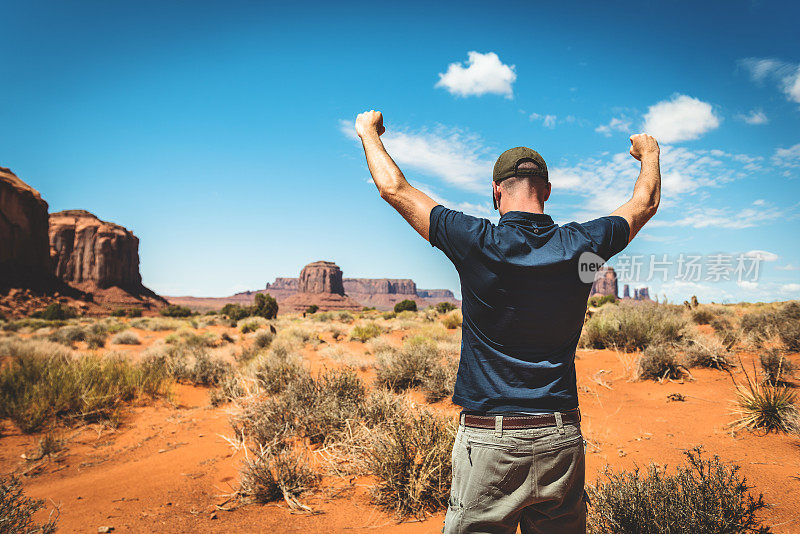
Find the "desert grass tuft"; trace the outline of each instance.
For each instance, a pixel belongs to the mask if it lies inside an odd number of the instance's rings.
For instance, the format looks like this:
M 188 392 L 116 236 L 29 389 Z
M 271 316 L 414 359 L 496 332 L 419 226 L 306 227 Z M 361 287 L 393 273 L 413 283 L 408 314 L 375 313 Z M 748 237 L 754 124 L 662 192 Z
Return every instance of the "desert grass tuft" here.
M 622 303 L 616 306 L 607 306 L 592 315 L 586 323 L 580 341 L 583 347 L 599 349 L 606 348 L 618 348 L 624 350 L 642 350 L 652 345 L 679 342 L 685 338 L 688 324 L 681 307 L 662 304 L 648 304 L 644 303 L 632 304 Z
M 305 459 L 295 452 L 287 449 L 276 451 L 266 448 L 251 453 L 244 463 L 239 491 L 240 496 L 256 502 L 266 503 L 282 499 L 294 509 L 308 509 L 296 499 L 318 484 L 320 478 L 311 469 Z
M 772 431 L 788 433 L 797 433 L 800 428 L 800 415 L 796 406 L 796 393 L 789 387 L 767 381 L 760 383 L 755 378 L 756 369 L 754 363 L 752 378 L 742 365 L 746 381 L 745 385 L 739 385 L 734 381 L 737 391 L 737 406 L 734 411 L 736 418 L 731 424 L 732 428 L 754 430 L 762 430 L 768 433 Z
M 381 328 L 375 322 L 369 321 L 362 324 L 357 325 L 352 328 L 350 332 L 350 338 L 357 341 L 364 342 L 379 336 L 383 333 Z
M 23 432 L 35 432 L 47 422 L 56 419 L 69 421 L 78 420 L 89 422 L 106 420 L 116 424 L 122 405 L 140 395 L 158 396 L 166 394 L 170 380 L 165 367 L 145 363 L 135 364 L 124 358 L 112 355 L 101 358 L 91 355 L 77 357 L 61 354 L 45 356 L 36 353 L 36 345 L 27 352 L 18 348 L 15 356 L 0 371 L 0 417 L 7 417 L 13 420 Z

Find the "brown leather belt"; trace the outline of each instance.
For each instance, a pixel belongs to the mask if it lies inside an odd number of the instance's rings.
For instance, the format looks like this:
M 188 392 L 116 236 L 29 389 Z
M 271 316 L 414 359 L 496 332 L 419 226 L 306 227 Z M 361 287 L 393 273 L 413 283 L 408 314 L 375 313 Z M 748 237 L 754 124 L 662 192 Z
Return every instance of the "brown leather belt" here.
M 536 428 L 554 426 L 558 425 L 554 414 L 538 414 L 536 415 L 503 415 L 502 420 L 502 429 L 507 430 Z M 469 427 L 488 429 L 496 429 L 496 415 L 485 415 L 463 414 L 464 424 Z M 561 412 L 562 419 L 562 423 L 575 423 L 580 422 L 581 418 L 579 409 L 575 409 L 567 412 Z

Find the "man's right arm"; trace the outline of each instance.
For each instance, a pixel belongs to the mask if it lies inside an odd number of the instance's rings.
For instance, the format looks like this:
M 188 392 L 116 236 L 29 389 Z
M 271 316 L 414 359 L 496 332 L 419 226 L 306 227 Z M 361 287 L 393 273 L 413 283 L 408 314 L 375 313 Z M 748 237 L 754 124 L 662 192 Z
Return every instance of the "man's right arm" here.
M 638 134 L 630 137 L 631 143 L 630 155 L 641 162 L 641 170 L 635 186 L 631 199 L 611 214 L 622 217 L 628 222 L 629 230 L 629 243 L 656 212 L 660 203 L 661 185 L 660 163 L 659 165 L 660 151 L 657 141 L 653 137 L 646 134 Z

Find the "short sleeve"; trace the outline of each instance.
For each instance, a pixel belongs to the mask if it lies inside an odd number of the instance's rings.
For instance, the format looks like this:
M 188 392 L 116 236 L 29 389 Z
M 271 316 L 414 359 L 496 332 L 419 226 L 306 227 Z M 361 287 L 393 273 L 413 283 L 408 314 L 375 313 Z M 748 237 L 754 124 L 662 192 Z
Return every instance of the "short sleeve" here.
M 489 223 L 487 220 L 467 215 L 461 212 L 449 209 L 437 204 L 432 210 L 430 216 L 429 240 L 431 245 L 443 251 L 448 258 L 457 266 L 465 259 Z
M 582 225 L 597 245 L 597 252 L 603 259 L 608 260 L 612 257 L 620 252 L 628 245 L 630 230 L 627 220 L 619 216 L 606 216 L 587 222 Z

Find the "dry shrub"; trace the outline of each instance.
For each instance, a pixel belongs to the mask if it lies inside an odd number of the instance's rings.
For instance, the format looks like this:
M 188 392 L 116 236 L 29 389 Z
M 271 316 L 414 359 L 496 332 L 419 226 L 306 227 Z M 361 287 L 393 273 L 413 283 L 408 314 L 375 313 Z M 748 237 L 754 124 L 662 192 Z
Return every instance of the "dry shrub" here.
M 760 361 L 762 370 L 766 381 L 776 384 L 784 381 L 784 377 L 792 376 L 795 370 L 794 364 L 779 351 L 774 349 L 771 349 L 764 352 L 760 355 Z
M 792 301 L 775 308 L 746 314 L 741 319 L 741 328 L 744 333 L 748 334 L 753 345 L 760 348 L 765 342 L 773 337 L 778 337 L 789 351 L 800 351 L 800 303 Z
M 25 495 L 19 479 L 12 475 L 7 477 L 0 477 L 0 531 L 4 534 L 31 534 L 36 533 L 49 534 L 56 531 L 56 517 L 51 516 L 45 524 L 36 524 L 33 519 L 34 514 L 45 506 L 44 500 L 30 498 Z
M 451 456 L 457 426 L 452 420 L 425 410 L 403 416 L 392 418 L 366 435 L 366 441 L 364 449 L 366 466 L 380 481 L 373 490 L 373 496 L 376 503 L 402 517 L 410 516 L 423 517 L 425 513 L 440 510 L 446 506 L 452 477 Z
M 689 367 L 702 367 L 726 370 L 733 366 L 726 348 L 721 341 L 715 338 L 699 338 L 690 340 L 689 346 L 685 349 L 685 356 L 686 362 Z
M 371 428 L 403 417 L 409 412 L 410 405 L 406 397 L 384 388 L 379 388 L 372 391 L 366 398 L 363 409 L 363 419 L 367 426 Z
M 132 319 L 129 324 L 131 328 L 153 331 L 159 331 L 176 330 L 189 324 L 185 321 L 177 319 L 158 317 L 148 317 L 144 318 L 140 318 Z
M 382 329 L 374 322 L 370 321 L 363 324 L 357 325 L 353 327 L 350 333 L 350 339 L 358 341 L 365 342 L 382 334 Z
M 699 325 L 703 325 L 710 324 L 715 317 L 715 315 L 709 310 L 705 308 L 700 308 L 692 310 L 691 315 L 692 321 Z
M 637 375 L 639 379 L 651 379 L 655 380 L 672 379 L 679 379 L 683 374 L 683 366 L 679 364 L 675 352 L 673 348 L 665 345 L 655 345 L 647 348 L 639 358 L 638 365 Z
M 732 464 L 724 465 L 716 455 L 709 460 L 702 459 L 702 452 L 699 447 L 685 452 L 688 465 L 680 466 L 672 476 L 665 469 L 652 464 L 643 472 L 638 468 L 631 472 L 613 472 L 607 466 L 602 476 L 603 480 L 587 488 L 590 502 L 587 532 L 601 534 L 669 534 L 770 533 L 769 527 L 763 525 L 757 514 L 767 506 L 761 493 L 755 499 L 749 492 L 751 488 L 739 473 L 740 467 Z
M 302 378 L 306 378 L 308 373 L 300 362 L 299 358 L 295 354 L 283 356 L 283 352 L 271 352 L 252 363 L 252 374 L 257 380 L 265 392 L 270 393 L 279 393 L 283 391 L 292 383 Z
M 406 340 L 401 349 L 390 349 L 377 353 L 377 383 L 394 390 L 403 390 L 421 385 L 426 377 L 430 375 L 433 370 L 440 362 L 441 354 L 435 342 L 423 336 L 414 336 Z
M 454 310 L 442 317 L 442 324 L 448 329 L 453 329 L 458 328 L 462 326 L 463 319 L 462 314 L 460 310 Z
M 586 321 L 581 337 L 581 345 L 588 348 L 617 348 L 625 350 L 640 350 L 655 344 L 680 342 L 685 336 L 688 323 L 681 307 L 662 304 L 636 303 L 622 303 L 616 306 L 605 306 L 595 313 Z
M 309 377 L 297 380 L 291 384 L 284 394 L 293 408 L 293 412 L 296 416 L 296 428 L 301 435 L 308 438 L 313 443 L 321 443 L 338 438 L 349 422 L 361 417 L 366 388 L 353 369 L 329 370 L 321 375 L 315 381 Z
M 112 339 L 112 344 L 129 345 L 137 345 L 141 344 L 140 338 L 133 332 L 124 331 L 115 335 Z
M 258 332 L 254 337 L 253 342 L 253 346 L 257 349 L 263 349 L 268 348 L 271 344 L 274 338 L 274 334 L 268 331 L 264 331 L 262 332 Z
M 320 479 L 311 469 L 305 459 L 295 452 L 286 449 L 275 452 L 268 448 L 252 453 L 253 457 L 245 459 L 239 491 L 240 496 L 256 502 L 265 503 L 283 499 L 293 508 L 304 507 L 296 499 L 317 485 Z
M 444 362 L 433 366 L 429 374 L 424 377 L 421 386 L 424 391 L 428 402 L 435 402 L 447 397 L 452 396 L 454 388 L 459 362 L 458 358 L 448 357 L 444 357 Z

